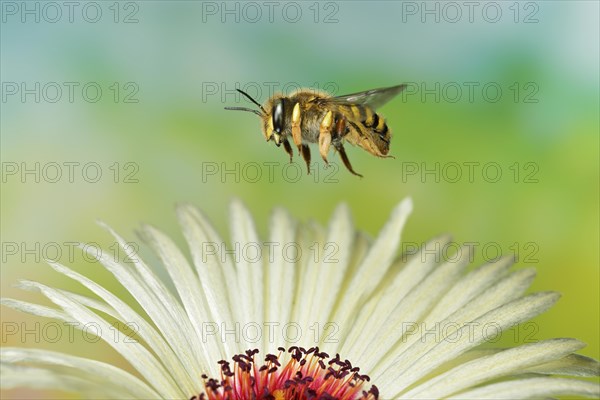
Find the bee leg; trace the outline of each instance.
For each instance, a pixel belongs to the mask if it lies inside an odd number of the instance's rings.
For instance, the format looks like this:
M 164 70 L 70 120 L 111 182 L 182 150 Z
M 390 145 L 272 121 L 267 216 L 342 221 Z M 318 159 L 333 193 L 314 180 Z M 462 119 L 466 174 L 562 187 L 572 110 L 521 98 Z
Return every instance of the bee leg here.
M 337 141 L 333 143 L 335 148 L 339 153 L 341 158 L 346 168 L 353 174 L 362 178 L 363 176 L 360 174 L 354 171 L 348 158 L 342 143 L 341 141 Z
M 301 152 L 302 156 L 306 163 L 307 167 L 307 174 L 310 175 L 310 168 L 311 154 L 308 145 L 304 144 L 302 146 L 301 144 L 301 149 L 300 154 Z
M 296 103 L 293 109 L 292 118 L 291 128 L 292 132 L 292 136 L 294 143 L 297 147 L 300 154 L 302 154 L 302 150 L 301 129 L 300 124 L 301 126 L 301 116 L 299 103 Z
M 333 123 L 333 115 L 331 111 L 328 111 L 322 121 L 320 125 L 319 144 L 319 150 L 322 158 L 327 166 L 329 165 L 327 158 L 327 155 L 331 144 L 332 138 L 331 134 Z
M 283 143 L 284 149 L 289 156 L 290 158 L 290 163 L 292 162 L 293 154 L 292 148 L 288 140 L 286 139 L 285 139 L 281 142 Z

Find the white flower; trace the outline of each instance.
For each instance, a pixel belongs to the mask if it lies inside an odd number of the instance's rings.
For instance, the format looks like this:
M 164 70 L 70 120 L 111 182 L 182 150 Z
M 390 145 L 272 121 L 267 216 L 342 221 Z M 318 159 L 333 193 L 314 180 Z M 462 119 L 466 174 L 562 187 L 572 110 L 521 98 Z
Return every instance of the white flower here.
M 2 388 L 33 387 L 78 392 L 89 398 L 186 399 L 195 398 L 232 399 L 377 398 L 536 398 L 561 395 L 600 397 L 599 384 L 573 377 L 599 376 L 599 362 L 573 353 L 585 345 L 574 339 L 545 340 L 506 349 L 481 348 L 492 334 L 528 320 L 549 309 L 560 297 L 555 292 L 525 293 L 536 274 L 532 268 L 508 271 L 513 259 L 507 257 L 466 272 L 470 254 L 464 250 L 456 260 L 445 260 L 425 249 L 410 256 L 398 255 L 402 228 L 412 208 L 410 199 L 397 206 L 377 238 L 372 241 L 353 227 L 347 206 L 338 207 L 327 229 L 315 224 L 298 224 L 281 208 L 272 213 L 269 239 L 260 240 L 249 212 L 235 200 L 230 210 L 232 239 L 227 246 L 202 214 L 189 204 L 178 207 L 178 215 L 193 261 L 192 265 L 168 237 L 153 227 L 144 226 L 142 234 L 161 259 L 177 293 L 173 292 L 121 237 L 108 228 L 132 261 L 119 264 L 109 254 L 93 253 L 137 301 L 147 316 L 142 316 L 129 305 L 91 279 L 53 261 L 52 268 L 87 287 L 94 297 L 83 296 L 28 280 L 18 283 L 25 290 L 38 290 L 56 305 L 56 309 L 8 298 L 2 299 L 4 306 L 82 326 L 95 324 L 98 334 L 133 366 L 139 377 L 103 362 L 39 349 L 6 347 L 1 350 Z M 116 340 L 108 322 L 99 312 L 136 328 L 138 341 Z M 442 245 L 451 239 L 442 236 L 431 241 Z

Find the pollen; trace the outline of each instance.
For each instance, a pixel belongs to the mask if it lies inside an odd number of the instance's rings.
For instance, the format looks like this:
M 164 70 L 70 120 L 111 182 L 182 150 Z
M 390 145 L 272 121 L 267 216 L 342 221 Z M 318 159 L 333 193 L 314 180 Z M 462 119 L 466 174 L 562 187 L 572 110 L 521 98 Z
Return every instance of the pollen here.
M 278 355 L 268 354 L 263 358 L 258 355 L 259 350 L 250 350 L 232 357 L 233 363 L 224 360 L 220 360 L 221 376 L 217 379 L 202 375 L 205 391 L 193 397 L 189 400 L 248 400 L 253 399 L 276 400 L 302 400 L 306 399 L 345 400 L 376 400 L 380 396 L 377 387 L 369 384 L 370 378 L 366 375 L 360 375 L 360 367 L 354 367 L 349 360 L 342 360 L 339 354 L 332 358 L 326 352 L 320 352 L 318 347 L 313 347 L 308 350 L 302 347 L 293 346 L 286 350 L 280 346 Z

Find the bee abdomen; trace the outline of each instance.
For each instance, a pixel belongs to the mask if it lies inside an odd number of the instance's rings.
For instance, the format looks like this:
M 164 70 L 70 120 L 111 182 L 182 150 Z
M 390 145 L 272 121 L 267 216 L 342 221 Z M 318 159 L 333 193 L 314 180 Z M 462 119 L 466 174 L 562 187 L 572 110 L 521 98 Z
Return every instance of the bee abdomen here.
M 369 129 L 378 134 L 380 138 L 386 142 L 389 142 L 389 128 L 385 122 L 384 118 L 380 117 L 377 113 L 369 113 L 368 118 L 361 122 L 365 127 Z
M 378 133 L 378 134 L 381 139 L 382 140 L 387 143 L 389 144 L 390 138 L 391 138 L 391 134 L 387 125 L 384 121 L 382 129 L 381 130 L 377 129 L 374 131 Z

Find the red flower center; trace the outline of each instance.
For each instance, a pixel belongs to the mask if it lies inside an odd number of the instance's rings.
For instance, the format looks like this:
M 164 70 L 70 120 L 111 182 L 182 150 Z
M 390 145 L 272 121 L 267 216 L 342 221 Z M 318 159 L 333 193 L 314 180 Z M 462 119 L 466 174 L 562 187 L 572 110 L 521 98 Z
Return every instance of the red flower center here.
M 360 375 L 358 367 L 353 367 L 349 360 L 342 360 L 338 353 L 334 358 L 314 347 L 307 350 L 301 347 L 292 346 L 287 351 L 280 347 L 278 355 L 267 354 L 261 366 L 254 360 L 259 350 L 248 350 L 243 354 L 232 356 L 233 366 L 227 361 L 221 359 L 221 379 L 213 379 L 203 374 L 205 392 L 193 397 L 189 400 L 252 400 L 256 399 L 273 400 L 333 399 L 344 400 L 377 400 L 379 393 L 375 385 L 366 388 L 370 379 L 367 375 Z

